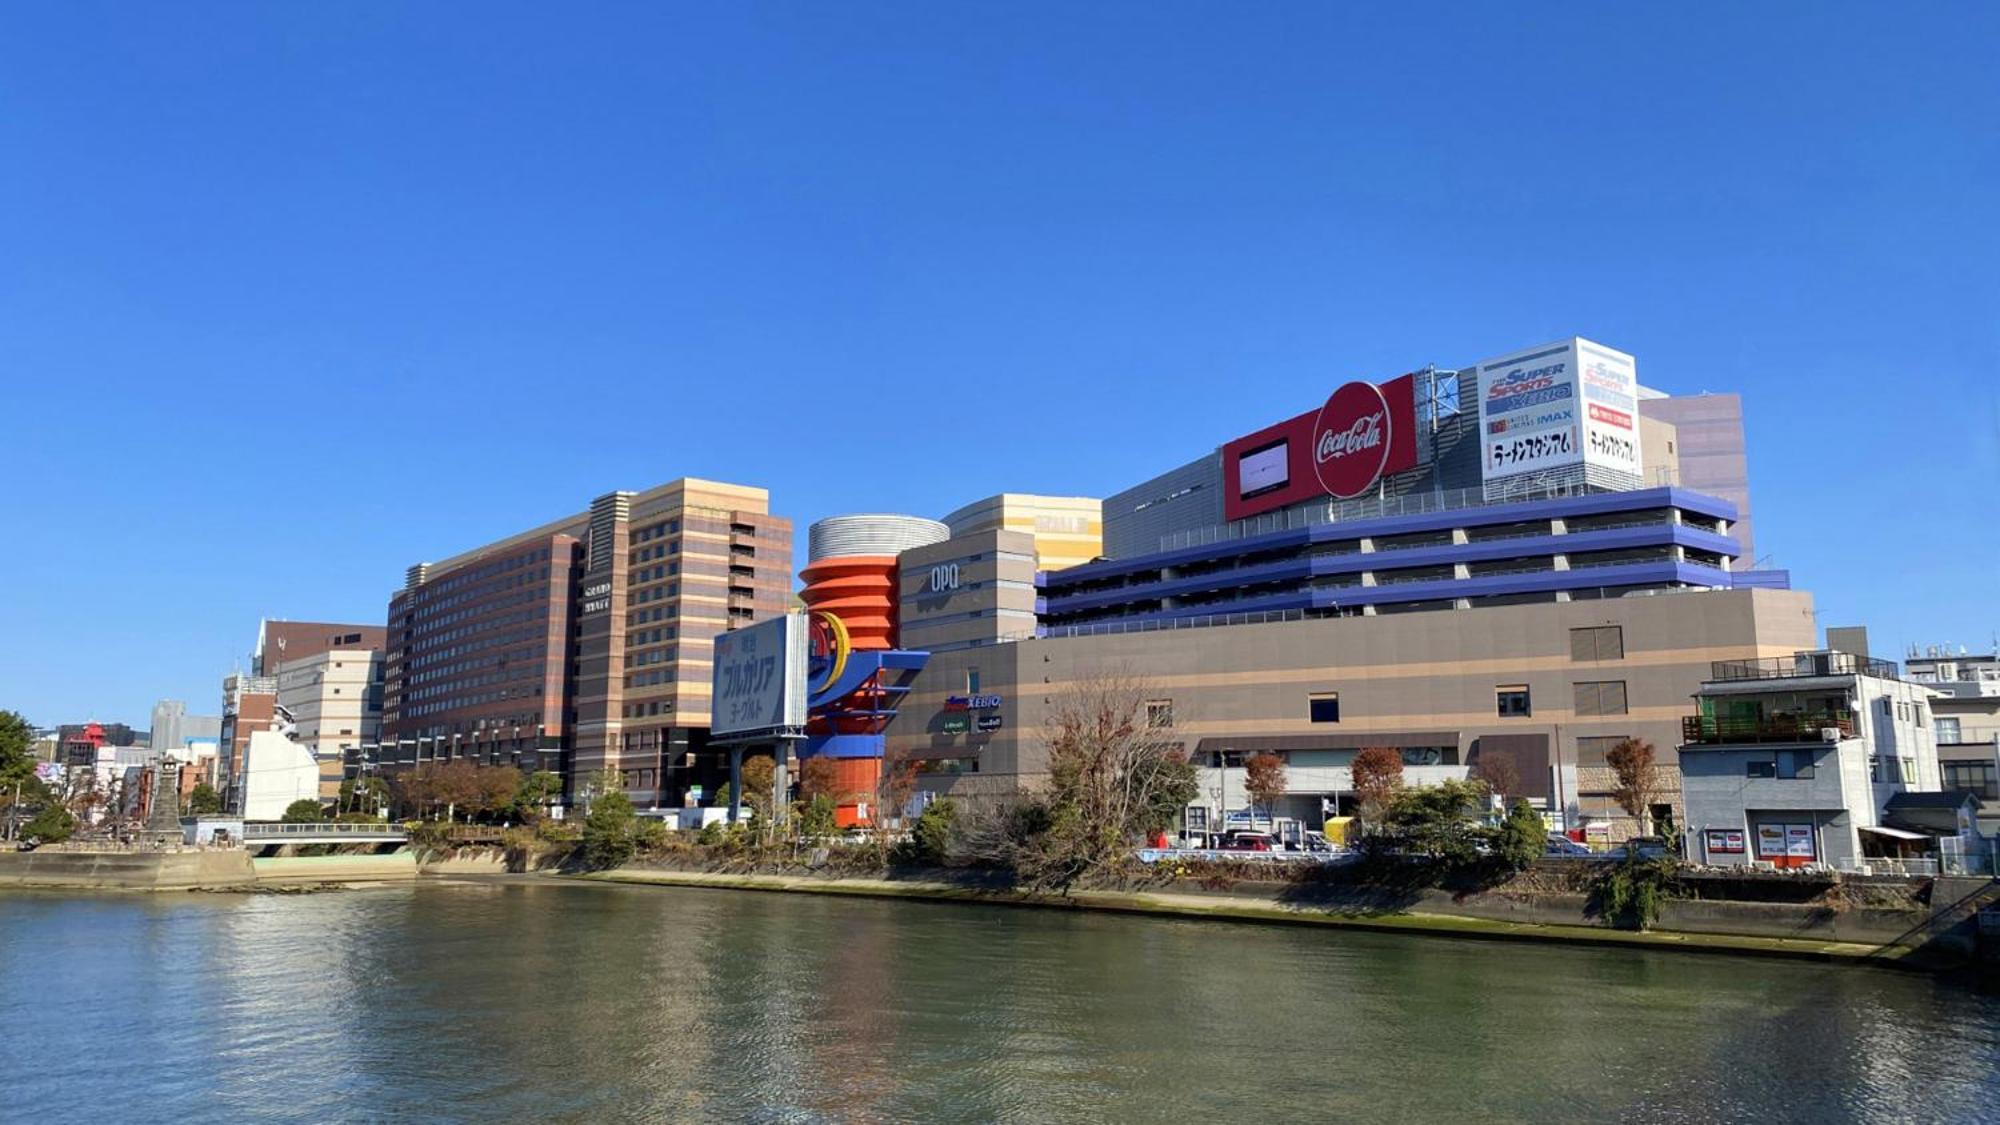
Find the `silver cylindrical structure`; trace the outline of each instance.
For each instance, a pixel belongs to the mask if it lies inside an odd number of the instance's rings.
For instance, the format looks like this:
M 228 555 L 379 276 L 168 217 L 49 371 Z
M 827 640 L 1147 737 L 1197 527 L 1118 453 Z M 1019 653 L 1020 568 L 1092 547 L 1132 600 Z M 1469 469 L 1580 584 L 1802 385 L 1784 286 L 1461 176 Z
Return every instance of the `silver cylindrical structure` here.
M 950 537 L 949 527 L 940 521 L 908 515 L 876 513 L 833 516 L 814 522 L 809 529 L 809 563 L 823 559 L 856 556 L 894 556 L 905 550 L 944 541 Z

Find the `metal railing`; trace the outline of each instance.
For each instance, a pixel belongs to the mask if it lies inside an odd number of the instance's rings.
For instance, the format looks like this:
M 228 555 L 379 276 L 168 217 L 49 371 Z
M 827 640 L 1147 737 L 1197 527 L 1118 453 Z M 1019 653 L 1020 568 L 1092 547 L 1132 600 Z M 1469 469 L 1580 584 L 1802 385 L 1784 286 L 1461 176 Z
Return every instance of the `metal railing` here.
M 1309 615 L 1305 610 L 1292 610 L 1252 612 L 1142 621 L 1112 621 L 1068 626 L 1050 625 L 1041 633 L 1048 637 L 1069 637 L 1164 631 L 1183 629 L 1305 620 Z M 1028 639 L 1024 634 L 1012 639 Z
M 1160 550 L 1171 550 L 1324 524 L 1373 518 L 1415 515 L 1550 499 L 1558 499 L 1602 493 L 1607 489 L 1577 481 L 1525 487 L 1504 497 L 1486 498 L 1484 486 L 1434 492 L 1412 493 L 1394 497 L 1329 502 L 1304 508 L 1293 508 L 1224 525 L 1173 533 L 1162 537 Z
M 400 840 L 406 838 L 406 832 L 400 826 L 384 824 L 342 823 L 254 823 L 244 825 L 243 836 L 246 840 L 299 839 L 312 839 L 334 837 L 363 838 L 387 840 Z
M 1821 677 L 1858 674 L 1890 679 L 1899 678 L 1896 663 L 1832 651 L 1798 653 L 1794 656 L 1712 662 L 1710 679 L 1716 682 Z
M 1828 729 L 1836 730 L 1842 739 L 1854 737 L 1856 726 L 1851 714 L 1823 713 L 1740 717 L 1684 716 L 1682 722 L 1683 744 L 1710 745 L 1777 742 L 1819 742 L 1824 740 L 1822 732 Z

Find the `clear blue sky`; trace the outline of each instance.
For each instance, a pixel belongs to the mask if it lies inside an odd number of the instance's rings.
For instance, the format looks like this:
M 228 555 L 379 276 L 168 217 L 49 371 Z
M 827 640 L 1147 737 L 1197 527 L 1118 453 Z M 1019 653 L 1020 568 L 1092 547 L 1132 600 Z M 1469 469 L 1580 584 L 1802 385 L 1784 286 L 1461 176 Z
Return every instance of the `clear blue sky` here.
M 1746 396 L 1759 546 L 1817 595 L 1822 623 L 1869 623 L 1883 653 L 1915 640 L 1988 644 L 2000 615 L 2000 86 L 1995 5 L 1537 5 L 101 4 L 64 0 L 0 14 L 0 486 L 11 543 L 0 555 L 0 702 L 45 725 L 91 717 L 143 726 L 163 695 L 212 713 L 261 616 L 379 621 L 405 567 L 582 507 L 592 495 L 691 474 L 763 484 L 797 525 L 844 510 L 943 511 L 1001 489 L 1103 495 L 1321 400 L 1334 384 L 1581 334 L 1637 354 L 1642 380 L 1672 391 L 1737 390 Z

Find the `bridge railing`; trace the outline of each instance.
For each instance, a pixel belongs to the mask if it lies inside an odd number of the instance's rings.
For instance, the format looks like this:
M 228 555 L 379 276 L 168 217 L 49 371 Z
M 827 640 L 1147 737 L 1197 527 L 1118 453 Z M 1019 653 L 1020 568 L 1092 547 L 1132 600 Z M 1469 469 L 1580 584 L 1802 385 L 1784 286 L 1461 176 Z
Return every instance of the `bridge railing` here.
M 243 831 L 244 839 L 308 839 L 334 837 L 392 839 L 403 839 L 407 835 L 402 828 L 394 825 L 350 823 L 266 823 L 262 824 L 245 824 Z

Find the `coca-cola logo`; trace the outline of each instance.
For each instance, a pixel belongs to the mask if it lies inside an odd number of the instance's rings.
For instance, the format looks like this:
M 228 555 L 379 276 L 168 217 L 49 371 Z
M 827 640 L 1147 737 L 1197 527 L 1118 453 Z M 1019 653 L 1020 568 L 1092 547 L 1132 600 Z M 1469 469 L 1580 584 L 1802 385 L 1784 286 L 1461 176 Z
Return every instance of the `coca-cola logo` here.
M 1324 490 L 1338 498 L 1352 498 L 1365 492 L 1378 481 L 1390 457 L 1391 433 L 1387 401 L 1379 388 L 1372 383 L 1357 381 L 1343 385 L 1331 395 L 1315 419 L 1313 442 L 1315 472 Z

